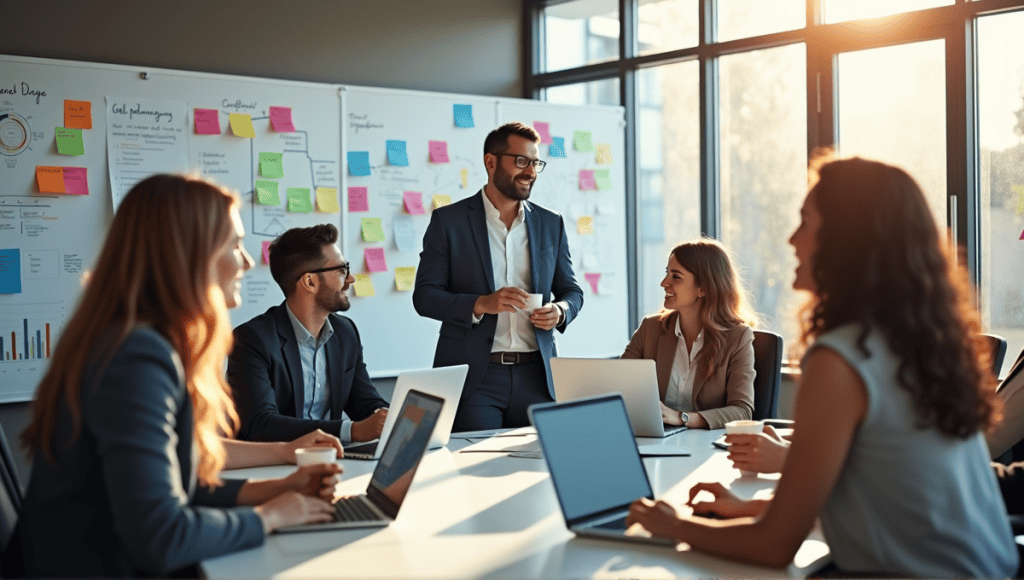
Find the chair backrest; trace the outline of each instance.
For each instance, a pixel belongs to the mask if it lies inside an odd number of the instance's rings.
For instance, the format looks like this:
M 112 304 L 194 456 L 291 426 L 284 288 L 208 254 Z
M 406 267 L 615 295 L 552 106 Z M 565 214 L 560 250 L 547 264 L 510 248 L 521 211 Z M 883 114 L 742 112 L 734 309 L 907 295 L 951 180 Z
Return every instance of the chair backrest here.
M 992 334 L 982 334 L 989 342 L 992 354 L 992 371 L 994 376 L 998 378 L 1002 367 L 1007 350 L 1007 342 L 1003 337 Z
M 2 426 L 0 426 L 0 552 L 5 548 L 14 530 L 22 503 L 22 495 L 12 455 L 5 436 Z
M 781 336 L 769 331 L 755 330 L 753 342 L 754 352 L 754 366 L 756 373 L 754 384 L 754 403 L 753 420 L 759 420 L 777 418 L 779 389 L 781 384 L 781 374 L 783 351 L 783 340 Z

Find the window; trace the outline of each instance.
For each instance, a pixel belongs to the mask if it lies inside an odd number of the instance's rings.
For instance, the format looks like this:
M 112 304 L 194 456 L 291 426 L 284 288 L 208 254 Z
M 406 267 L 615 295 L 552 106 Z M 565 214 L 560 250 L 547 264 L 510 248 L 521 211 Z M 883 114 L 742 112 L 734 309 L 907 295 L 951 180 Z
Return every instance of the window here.
M 601 105 L 620 105 L 618 78 L 546 88 L 546 100 L 555 103 L 578 105 L 586 105 L 590 104 Z
M 860 19 L 881 17 L 929 8 L 953 5 L 955 0 L 824 0 L 825 19 L 826 23 L 834 23 Z
M 619 24 L 617 0 L 575 0 L 545 8 L 543 19 L 545 35 L 545 71 L 556 71 L 619 58 Z
M 651 54 L 696 46 L 698 42 L 698 9 L 697 0 L 656 0 L 656 1 L 641 3 L 638 9 L 639 24 L 637 37 L 640 54 Z
M 718 3 L 718 42 L 802 28 L 806 25 L 806 0 L 723 0 Z

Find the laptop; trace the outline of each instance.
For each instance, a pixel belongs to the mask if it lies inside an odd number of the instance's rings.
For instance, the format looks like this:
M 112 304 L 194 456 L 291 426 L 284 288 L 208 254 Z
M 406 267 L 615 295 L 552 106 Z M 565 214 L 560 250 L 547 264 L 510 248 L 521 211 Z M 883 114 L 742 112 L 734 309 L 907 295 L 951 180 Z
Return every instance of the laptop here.
M 444 446 L 448 443 L 465 380 L 469 369 L 468 365 L 453 366 L 410 371 L 399 374 L 392 397 L 392 408 L 400 408 L 408 392 L 414 389 L 440 398 L 450 403 L 445 405 L 438 423 L 428 445 L 428 449 L 436 449 Z M 380 458 L 395 423 L 393 416 L 389 413 L 382 428 L 381 436 L 378 440 L 350 445 L 344 448 L 345 459 L 375 460 Z
M 418 466 L 427 449 L 428 442 L 445 405 L 441 398 L 414 390 L 409 390 L 397 414 L 393 431 L 384 447 L 381 457 L 373 473 L 365 494 L 340 498 L 335 503 L 335 520 L 330 522 L 299 525 L 279 528 L 280 533 L 375 527 L 386 527 L 395 519 L 409 489 Z
M 628 530 L 625 521 L 631 503 L 642 497 L 653 499 L 653 492 L 642 460 L 635 441 L 623 398 L 619 393 L 582 399 L 564 403 L 547 403 L 530 406 L 528 413 L 536 429 L 567 528 L 578 535 L 672 545 L 677 543 L 671 539 L 651 537 L 642 531 Z
M 550 362 L 556 402 L 566 402 L 586 397 L 616 393 L 622 393 L 635 436 L 663 438 L 684 431 L 687 427 L 666 425 L 662 421 L 659 390 L 657 380 L 655 361 L 650 359 L 592 359 L 555 357 Z

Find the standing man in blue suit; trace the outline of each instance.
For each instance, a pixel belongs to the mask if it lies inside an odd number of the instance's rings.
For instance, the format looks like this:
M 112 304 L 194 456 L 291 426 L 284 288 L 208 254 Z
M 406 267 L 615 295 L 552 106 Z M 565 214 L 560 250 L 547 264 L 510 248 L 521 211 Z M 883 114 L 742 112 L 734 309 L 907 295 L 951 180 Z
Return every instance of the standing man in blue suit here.
M 479 194 L 434 211 L 424 237 L 413 297 L 414 308 L 420 315 L 442 321 L 433 366 L 470 365 L 453 430 L 464 431 L 529 425 L 526 409 L 532 404 L 554 400 L 549 360 L 557 354 L 552 330 L 564 331 L 583 305 L 583 294 L 572 269 L 563 217 L 528 200 L 534 182 L 546 163 L 538 158 L 539 133 L 522 123 L 508 123 L 492 131 L 484 142 L 484 161 L 489 180 Z M 531 312 L 525 310 L 529 293 L 542 294 L 543 306 Z
M 286 296 L 285 302 L 235 328 L 234 347 L 229 357 L 228 380 L 233 390 L 241 421 L 240 438 L 258 441 L 290 441 L 317 428 L 337 436 L 342 442 L 371 440 L 379 437 L 387 414 L 387 402 L 380 396 L 368 376 L 358 331 L 350 319 L 335 313 L 348 310 L 350 304 L 346 292 L 354 279 L 337 245 L 338 229 L 330 224 L 288 230 L 270 245 L 270 272 Z M 352 420 L 343 420 L 343 411 Z

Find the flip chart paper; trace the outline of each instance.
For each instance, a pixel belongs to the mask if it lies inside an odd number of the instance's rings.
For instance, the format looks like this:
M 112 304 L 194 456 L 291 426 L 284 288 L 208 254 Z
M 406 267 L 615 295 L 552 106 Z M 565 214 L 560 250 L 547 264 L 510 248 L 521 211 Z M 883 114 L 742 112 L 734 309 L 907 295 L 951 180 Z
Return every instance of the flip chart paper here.
M 535 130 L 537 131 L 540 136 L 542 144 L 552 144 L 552 138 L 550 134 L 549 123 L 547 122 L 535 121 L 533 125 Z
M 404 206 L 407 212 L 411 215 L 423 215 L 426 213 L 422 202 L 422 193 L 414 191 L 405 191 L 403 194 Z
M 0 294 L 19 294 L 22 292 L 21 269 L 21 261 L 20 248 L 14 248 L 10 249 L 0 249 Z
M 589 284 L 594 294 L 599 294 L 599 285 L 601 277 L 601 273 L 584 273 L 584 278 Z
M 474 123 L 472 109 L 472 105 L 466 104 L 454 104 L 453 106 L 454 118 L 456 127 L 463 128 L 474 128 Z
M 261 241 L 262 256 L 263 264 L 269 265 L 270 261 L 270 246 L 273 241 Z
M 88 129 L 92 129 L 91 105 L 91 101 L 68 100 L 64 100 L 64 128 Z
M 252 122 L 251 116 L 247 114 L 231 113 L 229 116 L 229 124 L 234 135 L 238 137 L 255 138 L 255 131 Z
M 340 213 L 340 209 L 337 198 L 337 188 L 319 187 L 316 190 L 317 206 L 319 211 L 323 213 Z
M 381 218 L 361 218 L 361 228 L 362 238 L 364 242 L 381 242 L 385 241 L 385 236 L 381 224 Z
M 287 188 L 287 208 L 289 212 L 302 213 L 307 213 L 312 212 L 312 207 L 309 188 Z
M 221 130 L 219 120 L 219 112 L 214 109 L 206 109 L 196 108 L 194 111 L 195 133 L 202 135 L 221 135 Z
M 262 180 L 257 180 L 255 183 L 257 200 L 259 204 L 266 205 L 280 205 L 279 190 L 279 183 L 277 182 Z
M 596 163 L 601 164 L 612 164 L 613 162 L 611 144 L 598 144 L 596 147 Z
M 36 178 L 40 193 L 65 193 L 65 187 L 62 167 L 48 166 L 36 166 Z
M 261 152 L 259 155 L 259 161 L 260 175 L 264 177 L 273 178 L 280 178 L 284 177 L 283 170 L 283 153 L 267 152 Z
M 87 176 L 87 168 L 79 167 L 63 167 L 63 178 L 66 193 L 72 195 L 89 195 L 88 181 Z
M 349 212 L 364 212 L 369 210 L 368 203 L 368 188 L 364 186 L 354 186 L 348 188 L 348 202 Z
M 595 180 L 595 171 L 591 170 L 581 169 L 579 172 L 579 185 L 580 189 L 585 191 L 590 190 L 596 190 L 597 186 Z
M 368 271 L 372 273 L 387 271 L 386 258 L 384 248 L 378 247 L 373 248 L 364 248 L 364 257 Z
M 588 235 L 593 234 L 593 216 L 581 216 L 578 220 L 578 235 Z
M 594 174 L 597 190 L 611 190 L 612 188 L 611 174 L 610 169 L 599 169 L 594 171 Z
M 355 152 L 348 152 L 347 156 L 350 176 L 368 176 L 371 174 L 369 158 L 369 153 L 365 151 L 359 151 Z
M 371 278 L 369 274 L 363 274 L 354 274 L 355 281 L 353 285 L 355 292 L 358 297 L 370 297 L 375 295 L 375 293 Z
M 446 194 L 437 194 L 433 196 L 432 201 L 433 208 L 435 209 L 451 204 L 451 196 Z
M 411 291 L 414 286 L 416 267 L 395 267 L 395 280 L 396 290 L 401 291 Z
M 592 135 L 590 131 L 578 130 L 574 132 L 574 146 L 577 151 L 585 152 L 589 152 L 593 151 L 592 139 Z
M 401 140 L 387 140 L 386 145 L 389 164 L 395 166 L 408 166 L 408 160 L 406 146 L 406 142 Z
M 447 145 L 447 141 L 437 141 L 431 140 L 429 143 L 429 149 L 430 159 L 432 163 L 449 163 L 450 161 L 448 156 Z
M 549 157 L 566 158 L 564 138 L 562 137 L 552 137 L 552 142 L 549 148 Z
M 77 156 L 81 156 L 85 153 L 82 129 L 56 127 L 55 130 L 55 136 L 58 153 L 66 155 Z
M 290 107 L 272 106 L 269 109 L 270 120 L 272 129 L 276 132 L 295 132 L 295 127 L 292 120 L 292 111 Z

